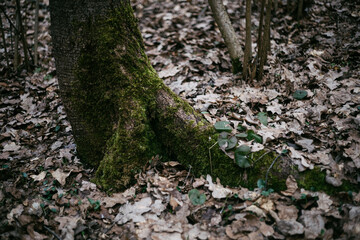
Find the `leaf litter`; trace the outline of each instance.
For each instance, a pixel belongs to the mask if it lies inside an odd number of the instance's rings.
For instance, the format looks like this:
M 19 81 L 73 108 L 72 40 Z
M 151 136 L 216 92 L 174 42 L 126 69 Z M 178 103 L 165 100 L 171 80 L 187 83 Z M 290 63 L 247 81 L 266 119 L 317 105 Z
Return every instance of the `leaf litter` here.
M 50 46 L 48 0 L 40 3 L 40 42 L 39 49 L 42 68 L 32 74 L 22 70 L 17 76 L 6 69 L 5 56 L 0 55 L 1 67 L 0 141 L 1 181 L 0 194 L 1 216 L 0 238 L 27 239 L 130 239 L 288 239 L 292 238 L 315 239 L 355 239 L 360 233 L 360 194 L 355 192 L 343 192 L 331 197 L 325 193 L 300 189 L 291 174 L 286 181 L 287 190 L 265 196 L 261 189 L 229 188 L 208 176 L 204 179 L 191 176 L 191 167 L 172 162 L 145 166 L 144 171 L 137 176 L 137 184 L 122 193 L 115 193 L 109 196 L 90 181 L 94 174 L 93 170 L 84 168 L 76 156 L 76 146 L 59 96 L 55 67 Z M 307 8 L 307 16 L 299 22 L 285 13 L 284 1 L 278 1 L 280 6 L 272 25 L 272 47 L 263 82 L 254 82 L 250 85 L 231 73 L 231 66 L 227 51 L 205 1 L 175 1 L 134 0 L 133 4 L 144 39 L 147 53 L 152 64 L 170 88 L 200 111 L 208 121 L 214 124 L 221 121 L 243 126 L 262 137 L 262 143 L 249 142 L 252 151 L 266 148 L 281 151 L 285 145 L 294 164 L 302 171 L 319 167 L 326 173 L 326 182 L 339 187 L 345 181 L 360 184 L 360 111 L 359 50 L 360 34 L 358 24 L 360 8 L 345 0 L 326 2 L 317 0 Z M 244 1 L 236 2 L 224 1 L 235 28 L 243 34 L 245 25 Z M 34 4 L 21 1 L 30 14 L 26 16 L 27 38 L 32 38 Z M 14 17 L 14 1 L 5 1 L 9 17 Z M 198 190 L 196 201 L 204 204 L 193 204 L 188 194 L 193 189 Z M 258 12 L 254 11 L 253 22 L 258 25 Z M 239 140 L 239 146 L 247 142 Z M 239 34 L 243 43 L 244 35 Z M 8 29 L 8 22 L 3 21 Z

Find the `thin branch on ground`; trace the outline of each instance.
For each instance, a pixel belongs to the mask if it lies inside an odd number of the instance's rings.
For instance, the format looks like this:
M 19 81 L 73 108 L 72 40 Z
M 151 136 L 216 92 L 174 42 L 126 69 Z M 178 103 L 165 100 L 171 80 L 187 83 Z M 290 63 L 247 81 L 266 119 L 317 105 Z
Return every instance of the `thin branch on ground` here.
M 277 156 L 273 161 L 268 169 L 266 173 L 265 182 L 265 189 L 267 187 L 268 175 L 271 169 L 279 157 L 283 156 L 281 154 Z

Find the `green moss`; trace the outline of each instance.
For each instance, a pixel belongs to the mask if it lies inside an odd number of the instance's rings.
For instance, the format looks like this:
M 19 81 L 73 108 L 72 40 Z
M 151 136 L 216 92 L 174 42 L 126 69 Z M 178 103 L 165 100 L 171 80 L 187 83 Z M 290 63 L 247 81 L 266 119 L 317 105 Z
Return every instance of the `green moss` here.
M 139 100 L 145 109 L 149 102 L 154 102 L 154 94 L 163 84 L 152 68 L 144 52 L 143 41 L 131 8 L 130 4 L 125 3 L 121 9 L 110 10 L 106 16 L 97 16 L 87 22 L 74 22 L 74 29 L 80 29 L 75 39 L 83 39 L 82 43 L 75 43 L 82 46 L 81 51 L 74 74 L 76 78 L 73 84 L 73 89 L 77 89 L 70 96 L 74 111 L 84 119 L 81 128 L 88 129 L 87 135 L 77 139 L 78 151 L 83 162 L 96 167 L 104 155 L 105 148 L 107 140 L 111 138 L 113 131 L 119 124 L 119 117 L 128 107 L 126 99 L 133 98 L 137 101 Z
M 355 184 L 350 183 L 349 181 L 343 180 L 343 184 L 339 187 L 335 187 L 327 183 L 325 179 L 326 177 L 326 172 L 321 170 L 319 167 L 315 167 L 314 169 L 305 171 L 300 173 L 297 181 L 300 188 L 303 188 L 308 190 L 317 191 L 321 191 L 325 192 L 330 195 L 333 195 L 340 192 L 349 192 L 347 191 L 359 192 L 360 190 L 360 186 Z

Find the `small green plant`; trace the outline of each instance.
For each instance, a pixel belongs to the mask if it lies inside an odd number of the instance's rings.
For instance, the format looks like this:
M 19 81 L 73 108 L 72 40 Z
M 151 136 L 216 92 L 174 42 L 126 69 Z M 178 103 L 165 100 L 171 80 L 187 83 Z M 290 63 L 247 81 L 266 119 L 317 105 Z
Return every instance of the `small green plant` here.
M 267 117 L 268 119 L 267 113 L 263 112 L 259 112 L 257 115 L 257 117 L 262 124 L 266 126 L 268 125 L 268 122 Z
M 47 75 L 42 79 L 45 81 L 47 81 L 53 78 L 52 75 L 49 74 Z
M 251 166 L 251 165 L 247 156 L 251 151 L 250 147 L 246 145 L 242 145 L 236 149 L 235 152 L 235 161 L 238 166 L 242 168 L 247 168 Z
M 262 195 L 266 197 L 270 195 L 270 194 L 274 192 L 275 191 L 271 188 L 269 188 L 269 189 L 265 191 L 265 190 L 261 192 L 261 196 Z
M 204 193 L 201 194 L 198 189 L 193 189 L 189 191 L 188 195 L 190 200 L 193 205 L 201 205 L 205 203 L 206 199 L 206 197 Z
M 218 139 L 218 143 L 221 148 L 227 150 L 229 150 L 235 147 L 238 141 L 236 137 L 237 136 L 231 136 L 229 133 L 225 132 L 221 132 L 219 135 Z
M 95 209 L 95 211 L 99 209 L 101 205 L 99 200 L 94 201 L 94 200 L 88 197 L 89 198 L 87 198 L 93 209 L 94 211 Z
M 225 131 L 226 132 L 230 132 L 232 131 L 232 127 L 230 126 L 230 122 L 226 121 L 219 121 L 215 123 L 214 126 L 217 131 L 221 132 Z
M 299 100 L 301 100 L 305 98 L 306 96 L 307 98 L 308 93 L 307 95 L 307 91 L 303 90 L 296 90 L 293 95 L 293 98 Z

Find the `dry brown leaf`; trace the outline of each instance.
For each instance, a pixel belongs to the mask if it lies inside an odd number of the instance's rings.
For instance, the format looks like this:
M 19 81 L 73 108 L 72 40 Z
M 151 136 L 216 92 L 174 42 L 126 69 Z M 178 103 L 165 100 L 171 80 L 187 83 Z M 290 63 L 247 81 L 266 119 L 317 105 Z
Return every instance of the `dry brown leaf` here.
M 43 180 L 46 176 L 46 171 L 42 171 L 40 174 L 36 175 L 31 175 L 29 176 L 35 180 L 33 181 L 39 181 Z
M 298 188 L 297 182 L 295 178 L 291 175 L 289 175 L 286 181 L 287 190 L 283 191 L 281 191 L 282 194 L 286 196 L 291 196 L 295 193 Z
M 71 171 L 67 173 L 63 172 L 59 167 L 56 171 L 51 171 L 52 176 L 63 186 L 66 184 L 66 179 L 71 173 Z

